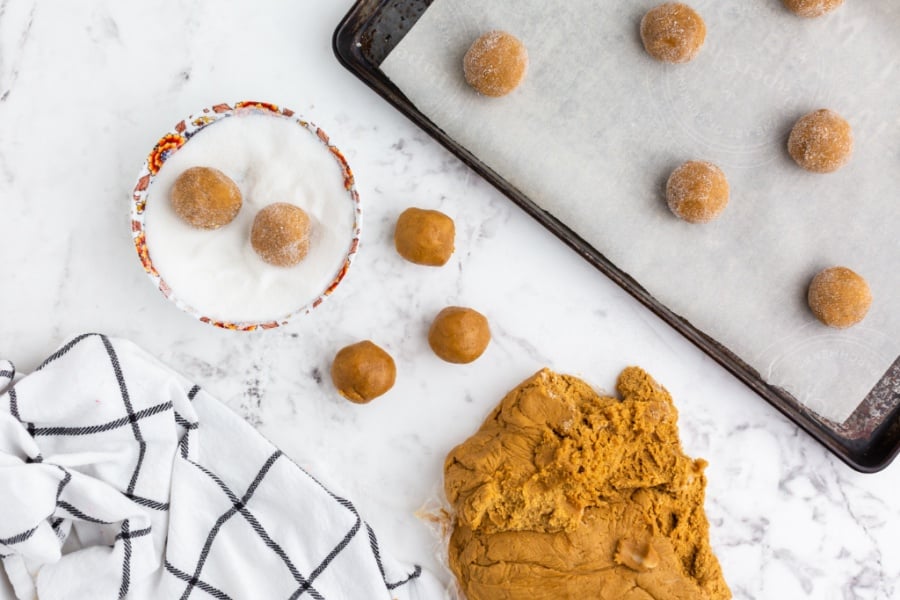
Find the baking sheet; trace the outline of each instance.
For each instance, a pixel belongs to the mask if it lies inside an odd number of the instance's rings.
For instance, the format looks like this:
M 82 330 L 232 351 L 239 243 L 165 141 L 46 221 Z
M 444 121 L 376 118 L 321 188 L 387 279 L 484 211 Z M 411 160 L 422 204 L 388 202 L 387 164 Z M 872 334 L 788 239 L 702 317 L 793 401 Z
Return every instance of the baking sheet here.
M 814 20 L 799 19 L 784 10 L 779 0 L 749 3 L 733 0 L 693 2 L 709 27 L 706 45 L 696 60 L 685 65 L 665 66 L 647 57 L 640 43 L 637 23 L 654 2 L 566 0 L 561 2 L 436 0 L 383 63 L 380 69 L 440 128 L 636 279 L 661 302 L 736 353 L 770 383 L 782 387 L 822 417 L 843 422 L 900 355 L 900 241 L 900 206 L 900 87 L 894 83 L 900 72 L 900 6 L 888 0 L 849 4 L 830 16 Z M 530 65 L 525 85 L 510 96 L 495 100 L 474 95 L 461 77 L 461 59 L 472 40 L 490 28 L 506 29 L 521 38 L 529 49 Z M 789 128 L 799 116 L 819 107 L 834 108 L 850 121 L 857 138 L 853 161 L 835 174 L 808 174 L 794 165 L 784 149 Z M 696 158 L 714 161 L 725 170 L 731 185 L 731 202 L 719 220 L 707 225 L 690 225 L 673 218 L 664 204 L 663 187 L 669 172 L 682 161 Z M 835 264 L 847 265 L 867 277 L 876 300 L 864 323 L 844 332 L 826 328 L 813 319 L 805 303 L 806 285 L 816 271 Z

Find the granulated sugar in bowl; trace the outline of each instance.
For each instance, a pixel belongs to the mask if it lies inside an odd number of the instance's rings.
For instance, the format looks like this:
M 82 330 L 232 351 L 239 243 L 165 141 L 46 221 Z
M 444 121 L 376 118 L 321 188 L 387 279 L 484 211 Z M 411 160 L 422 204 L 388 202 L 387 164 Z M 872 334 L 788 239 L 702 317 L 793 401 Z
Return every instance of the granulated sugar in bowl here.
M 362 219 L 359 198 L 348 162 L 323 131 L 287 109 L 258 101 L 215 105 L 179 122 L 172 130 L 160 138 L 145 161 L 133 191 L 131 213 L 133 240 L 144 270 L 165 297 L 186 312 L 217 327 L 245 331 L 278 327 L 297 315 L 308 313 L 333 293 L 346 274 L 358 250 Z M 172 186 L 180 175 L 192 167 L 216 168 L 240 188 L 242 203 L 235 219 L 217 229 L 196 228 L 181 218 L 171 204 Z M 264 261 L 251 245 L 251 230 L 256 216 L 265 206 L 285 202 L 301 208 L 309 216 L 309 251 L 294 267 L 275 266 Z

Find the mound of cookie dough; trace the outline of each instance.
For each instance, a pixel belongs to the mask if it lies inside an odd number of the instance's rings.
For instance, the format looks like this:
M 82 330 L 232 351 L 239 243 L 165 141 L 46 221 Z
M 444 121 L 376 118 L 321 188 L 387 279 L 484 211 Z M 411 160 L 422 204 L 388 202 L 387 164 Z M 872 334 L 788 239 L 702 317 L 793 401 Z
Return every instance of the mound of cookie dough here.
M 677 426 L 677 412 L 667 391 L 642 370 L 633 366 L 622 371 L 616 388 L 623 399 L 599 396 L 582 380 L 543 369 L 509 393 L 473 436 L 450 452 L 445 462 L 445 493 L 457 515 L 449 546 L 450 566 L 468 600 L 532 600 L 589 597 L 593 600 L 683 599 L 718 600 L 732 597 L 708 541 L 708 523 L 703 509 L 706 461 L 689 459 L 681 449 Z

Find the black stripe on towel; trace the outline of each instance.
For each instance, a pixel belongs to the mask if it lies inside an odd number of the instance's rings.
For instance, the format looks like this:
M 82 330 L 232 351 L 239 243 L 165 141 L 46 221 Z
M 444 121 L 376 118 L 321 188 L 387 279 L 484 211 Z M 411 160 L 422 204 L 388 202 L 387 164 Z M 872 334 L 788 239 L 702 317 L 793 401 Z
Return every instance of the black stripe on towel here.
M 72 348 L 85 339 L 89 337 L 96 337 L 100 335 L 96 333 L 88 333 L 86 334 L 82 334 L 74 338 L 64 346 L 51 355 L 38 366 L 36 370 L 38 371 L 42 369 L 52 362 L 69 352 Z
M 387 579 L 380 554 L 380 548 L 374 530 L 366 523 L 370 546 L 385 585 L 388 590 L 392 590 L 402 586 L 411 581 L 418 578 L 421 574 L 422 570 L 420 565 L 414 565 L 415 569 L 402 580 L 395 582 L 388 582 Z
M 0 544 L 9 546 L 15 544 L 25 541 L 31 537 L 38 528 L 37 524 L 36 526 L 28 530 L 12 536 L 7 538 L 0 538 Z
M 133 419 L 140 420 L 166 411 L 172 408 L 172 402 L 165 402 L 133 413 L 133 417 L 128 416 L 101 424 L 95 425 L 76 427 L 40 427 L 34 429 L 33 436 L 68 436 L 91 435 L 119 428 L 132 423 Z
M 165 562 L 165 567 L 168 572 L 179 579 L 183 581 L 191 583 L 199 589 L 216 598 L 219 600 L 232 600 L 228 595 L 203 581 L 193 577 L 175 567 L 167 560 Z
M 140 505 L 154 510 L 163 511 L 169 510 L 169 503 L 165 503 L 146 498 L 133 494 L 124 494 L 131 500 Z
M 130 585 L 131 536 L 129 533 L 129 519 L 124 519 L 122 526 L 122 530 L 117 538 L 123 539 L 123 548 L 124 554 L 122 574 L 122 581 L 120 587 L 118 599 L 122 600 L 127 595 Z
M 186 580 L 187 585 L 181 597 L 182 600 L 186 600 L 194 588 L 199 586 L 200 574 L 207 559 L 213 542 L 223 524 L 235 514 L 240 512 L 248 521 L 267 546 L 275 552 L 285 563 L 296 580 L 301 583 L 306 583 L 282 549 L 271 539 L 246 506 L 256 490 L 276 460 L 282 455 L 281 451 L 276 451 L 267 460 L 251 483 L 243 497 L 239 499 L 217 475 L 196 462 L 188 461 L 213 480 L 228 497 L 232 504 L 231 508 L 219 517 L 209 534 L 200 555 L 192 577 Z M 323 600 L 320 594 L 315 593 L 316 600 Z
M 90 516 L 84 513 L 74 506 L 65 501 L 58 501 L 57 505 L 67 511 L 78 519 L 88 522 L 99 524 L 110 525 L 112 522 L 101 520 Z

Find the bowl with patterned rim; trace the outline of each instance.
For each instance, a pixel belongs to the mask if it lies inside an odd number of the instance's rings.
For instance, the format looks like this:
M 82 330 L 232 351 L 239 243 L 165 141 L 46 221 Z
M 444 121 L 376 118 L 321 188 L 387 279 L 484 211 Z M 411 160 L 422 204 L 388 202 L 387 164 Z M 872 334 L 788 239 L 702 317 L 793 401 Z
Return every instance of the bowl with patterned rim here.
M 132 238 L 142 267 L 155 287 L 177 307 L 201 321 L 223 329 L 245 331 L 275 328 L 284 325 L 293 317 L 309 313 L 329 298 L 345 277 L 359 249 L 362 220 L 361 206 L 352 171 L 346 159 L 321 128 L 295 114 L 292 110 L 269 103 L 242 101 L 213 105 L 180 121 L 172 129 L 161 136 L 145 159 L 133 189 L 130 204 Z M 158 238 L 154 238 L 153 219 L 148 219 L 148 205 L 154 210 L 169 210 L 162 203 L 168 203 L 167 190 L 159 189 L 171 176 L 164 167 L 181 151 L 185 157 L 191 154 L 183 149 L 191 147 L 191 140 L 200 133 L 228 119 L 262 116 L 287 122 L 308 134 L 322 152 L 315 154 L 317 173 L 330 178 L 328 201 L 341 204 L 331 209 L 341 215 L 337 242 L 332 240 L 329 259 L 318 273 L 318 279 L 310 279 L 316 291 L 303 297 L 286 296 L 292 304 L 265 318 L 240 316 L 236 318 L 196 301 L 190 301 L 166 280 L 166 268 L 154 262 L 153 240 L 164 238 L 162 226 L 158 224 Z M 184 235 L 216 235 L 216 231 L 198 231 Z M 204 273 L 207 265 L 197 265 L 197 273 Z M 193 259 L 190 254 L 183 259 L 188 262 Z M 276 123 L 267 121 L 267 128 Z M 169 267 L 169 276 L 176 272 Z M 290 130 L 289 135 L 298 136 Z M 297 160 L 306 160 L 301 156 Z

